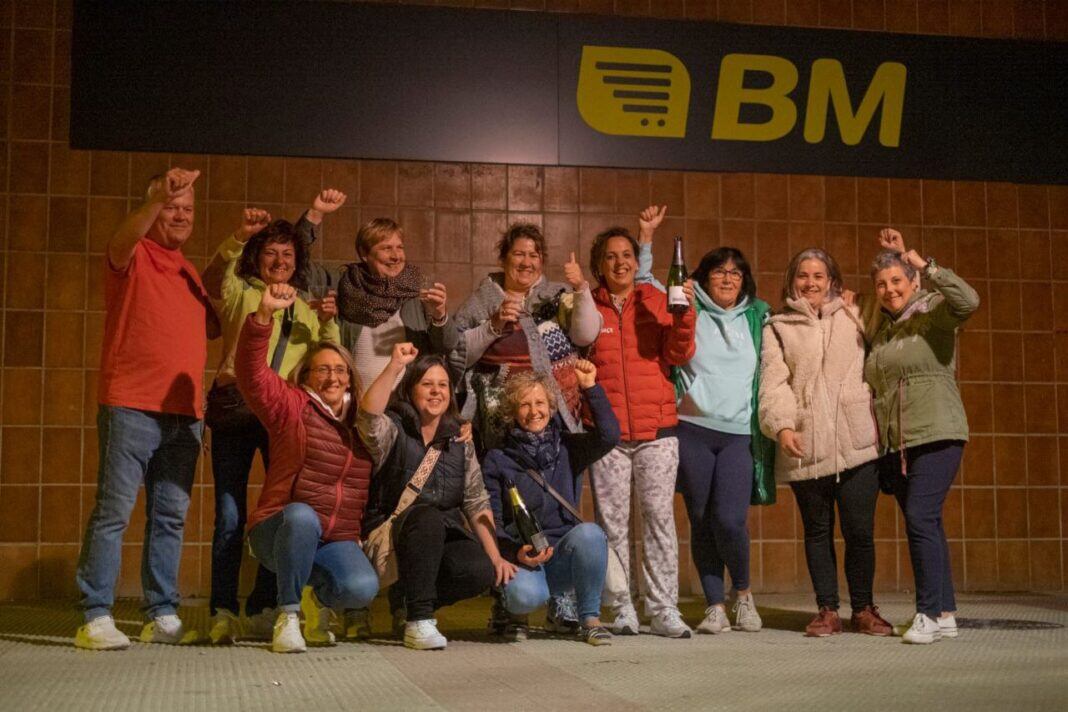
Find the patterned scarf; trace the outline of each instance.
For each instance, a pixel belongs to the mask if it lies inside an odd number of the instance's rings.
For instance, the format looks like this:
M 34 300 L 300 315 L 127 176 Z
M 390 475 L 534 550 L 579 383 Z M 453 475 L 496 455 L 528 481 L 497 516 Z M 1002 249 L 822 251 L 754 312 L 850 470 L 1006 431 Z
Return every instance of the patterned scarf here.
M 552 472 L 555 468 L 559 454 L 560 444 L 559 426 L 553 418 L 544 429 L 538 433 L 529 432 L 518 427 L 513 427 L 509 435 L 515 448 L 534 464 L 541 473 Z
M 338 297 L 338 307 L 341 317 L 353 323 L 374 328 L 383 323 L 399 310 L 404 301 L 418 296 L 422 279 L 420 269 L 408 263 L 396 278 L 379 277 L 371 273 L 364 263 L 354 263 L 347 266 L 339 282 Z

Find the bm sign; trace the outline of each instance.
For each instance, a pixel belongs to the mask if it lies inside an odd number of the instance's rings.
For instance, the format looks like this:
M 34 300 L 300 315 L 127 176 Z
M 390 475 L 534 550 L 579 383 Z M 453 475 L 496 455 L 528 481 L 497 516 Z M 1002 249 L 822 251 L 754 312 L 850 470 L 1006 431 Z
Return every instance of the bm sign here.
M 1068 46 L 1060 44 L 559 14 L 312 1 L 295 3 L 112 0 L 74 3 L 70 139 L 75 148 L 241 154 L 909 177 L 1068 183 Z

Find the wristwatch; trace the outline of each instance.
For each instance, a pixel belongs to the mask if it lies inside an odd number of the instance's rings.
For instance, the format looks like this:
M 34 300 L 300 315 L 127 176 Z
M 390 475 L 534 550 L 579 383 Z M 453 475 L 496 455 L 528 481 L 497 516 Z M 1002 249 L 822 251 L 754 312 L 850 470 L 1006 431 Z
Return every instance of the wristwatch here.
M 926 259 L 927 265 L 923 268 L 922 273 L 925 278 L 929 278 L 933 273 L 937 271 L 938 267 L 934 258 L 929 256 Z

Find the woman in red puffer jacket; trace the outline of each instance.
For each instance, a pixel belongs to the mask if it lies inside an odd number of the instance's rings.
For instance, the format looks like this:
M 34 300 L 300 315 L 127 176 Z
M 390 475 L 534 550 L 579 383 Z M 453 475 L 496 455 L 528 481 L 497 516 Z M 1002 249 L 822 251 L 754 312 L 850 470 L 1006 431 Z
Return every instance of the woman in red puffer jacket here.
M 692 307 L 679 314 L 668 313 L 666 295 L 649 284 L 635 284 L 639 245 L 626 229 L 614 226 L 598 235 L 591 251 L 591 270 L 600 283 L 593 296 L 603 319 L 603 327 L 590 356 L 622 430 L 622 442 L 591 467 L 591 481 L 598 520 L 628 573 L 626 581 L 608 581 L 606 603 L 615 613 L 614 632 L 624 635 L 638 633 L 638 620 L 629 589 L 629 530 L 632 481 L 641 506 L 643 529 L 643 574 L 646 593 L 645 606 L 653 634 L 686 639 L 692 634 L 678 612 L 678 548 L 674 521 L 673 502 L 678 462 L 678 441 L 673 430 L 678 424 L 674 388 L 670 379 L 670 367 L 686 363 L 695 353 L 695 313 Z M 692 304 L 692 287 L 687 283 L 686 292 Z
M 247 404 L 264 425 L 269 437 L 269 465 L 259 502 L 249 519 L 249 539 L 253 553 L 265 567 L 277 575 L 279 615 L 275 624 L 272 647 L 277 652 L 302 652 L 306 643 L 333 644 L 333 609 L 359 609 L 367 606 L 379 590 L 377 574 L 359 546 L 361 517 L 367 500 L 373 462 L 354 429 L 357 380 L 350 355 L 344 348 L 327 341 L 309 349 L 287 383 L 269 367 L 267 356 L 275 311 L 289 307 L 296 298 L 296 289 L 284 283 L 268 285 L 257 311 L 247 317 L 238 340 L 235 369 L 238 387 Z M 302 607 L 301 593 L 306 585 L 312 588 L 303 602 L 305 625 L 302 637 L 298 612 Z

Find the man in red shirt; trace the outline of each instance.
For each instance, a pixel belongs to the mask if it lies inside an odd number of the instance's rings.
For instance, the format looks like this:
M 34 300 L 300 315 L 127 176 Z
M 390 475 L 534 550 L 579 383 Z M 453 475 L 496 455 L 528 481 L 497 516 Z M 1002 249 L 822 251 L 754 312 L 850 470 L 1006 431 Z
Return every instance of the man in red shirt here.
M 86 623 L 77 630 L 76 646 L 91 649 L 121 649 L 130 646 L 128 637 L 116 628 L 111 614 L 116 580 L 120 571 L 122 539 L 143 482 L 146 495 L 146 518 L 141 571 L 147 621 L 139 638 L 144 642 L 179 644 L 188 634 L 176 612 L 180 601 L 177 580 L 184 526 L 203 430 L 203 384 L 207 339 L 218 334 L 218 324 L 195 267 L 182 254 L 180 249 L 191 235 L 194 215 L 194 183 L 200 172 L 175 168 L 150 182 L 144 203 L 127 215 L 108 243 L 105 268 L 106 315 L 98 394 L 99 471 L 96 503 L 85 532 L 76 578 Z

